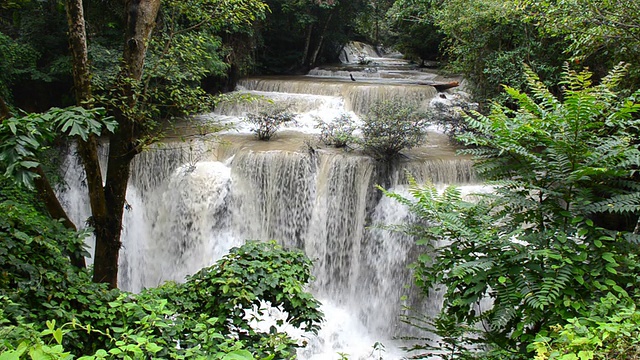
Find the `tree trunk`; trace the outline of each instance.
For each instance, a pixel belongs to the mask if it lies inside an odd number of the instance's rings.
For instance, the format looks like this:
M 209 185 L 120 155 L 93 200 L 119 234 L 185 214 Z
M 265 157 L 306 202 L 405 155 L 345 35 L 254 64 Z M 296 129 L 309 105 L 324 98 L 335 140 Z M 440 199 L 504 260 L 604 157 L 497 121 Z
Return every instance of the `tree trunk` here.
M 328 29 L 328 27 L 332 18 L 333 13 L 330 13 L 326 21 L 322 31 L 317 45 L 311 58 L 309 62 L 309 66 L 311 67 L 315 66 L 319 53 L 323 45 L 324 37 Z
M 82 159 L 87 178 L 87 182 L 92 213 L 91 221 L 96 238 L 93 281 L 98 282 L 106 282 L 113 288 L 117 287 L 118 264 L 122 223 L 122 218 L 129 175 L 129 167 L 133 158 L 139 151 L 140 124 L 132 117 L 131 111 L 121 111 L 116 111 L 117 129 L 110 139 L 108 167 L 105 185 L 103 188 L 103 178 L 100 170 L 98 152 L 98 140 L 91 136 L 88 141 L 78 143 L 79 154 Z M 160 0 L 125 0 L 126 22 L 125 39 L 121 77 L 124 81 L 121 89 L 126 102 L 127 110 L 134 109 L 137 104 L 137 98 L 132 83 L 141 81 L 146 53 L 160 5 Z M 79 105 L 88 107 L 91 99 L 90 73 L 87 52 L 87 43 L 83 8 L 81 0 L 66 0 L 66 7 L 69 29 L 69 38 L 73 61 L 73 70 L 76 100 Z
M 7 105 L 2 97 L 0 97 L 0 123 L 5 119 L 9 117 L 10 115 L 10 111 Z
M 302 63 L 300 64 L 304 67 L 307 67 L 308 62 L 309 64 L 308 56 L 311 42 L 313 29 L 314 25 L 315 24 L 311 23 L 308 28 L 306 38 L 305 45 L 302 58 Z
M 91 99 L 91 76 L 88 58 L 86 30 L 83 5 L 81 0 L 67 0 L 65 3 L 69 32 L 68 34 L 73 66 L 74 90 L 77 106 L 89 107 Z M 102 189 L 102 177 L 99 164 L 97 146 L 97 139 L 92 134 L 86 143 L 78 139 L 78 149 L 87 177 L 87 182 L 91 208 L 94 222 L 102 216 L 106 211 L 104 196 Z M 65 213 L 65 221 L 70 221 Z
M 127 14 L 127 18 L 124 53 L 124 63 L 127 68 L 123 70 L 129 77 L 138 81 L 141 79 L 143 67 L 150 36 L 155 26 L 155 22 L 160 6 L 160 0 L 127 0 L 125 4 L 125 10 Z
M 78 106 L 83 106 L 91 97 L 90 69 L 89 69 L 86 34 L 84 14 L 82 0 L 68 0 L 65 2 L 69 32 L 68 36 L 73 60 L 73 74 L 75 90 L 76 102 Z
M 70 219 L 58 199 L 45 174 L 41 166 L 39 166 L 35 169 L 35 173 L 39 175 L 38 177 L 34 179 L 34 184 L 40 198 L 51 217 L 57 220 L 61 220 L 63 225 L 70 230 L 76 231 L 77 229 L 74 223 Z M 86 264 L 84 256 L 78 252 L 76 253 L 70 253 L 69 255 L 72 265 L 81 268 L 85 268 Z
M 96 238 L 94 273 L 93 280 L 97 282 L 107 282 L 113 288 L 117 287 L 117 282 L 119 251 L 121 247 L 121 239 L 122 219 L 130 170 L 130 164 L 135 155 L 141 151 L 138 142 L 141 134 L 140 130 L 142 126 L 137 119 L 133 118 L 130 111 L 117 111 L 116 116 L 118 127 L 110 139 L 108 167 L 104 192 L 107 212 L 104 219 L 94 222 Z M 145 58 L 151 34 L 155 26 L 155 22 L 160 6 L 160 0 L 127 0 L 125 4 L 127 19 L 122 71 L 120 77 L 125 79 L 122 91 L 128 110 L 135 108 L 138 102 L 132 82 L 136 83 L 140 81 L 142 77 Z

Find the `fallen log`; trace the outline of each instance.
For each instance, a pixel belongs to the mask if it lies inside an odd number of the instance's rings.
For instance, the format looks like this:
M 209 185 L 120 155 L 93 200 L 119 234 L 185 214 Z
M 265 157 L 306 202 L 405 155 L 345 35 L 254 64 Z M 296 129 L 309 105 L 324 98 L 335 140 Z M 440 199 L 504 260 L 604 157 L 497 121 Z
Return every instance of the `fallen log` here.
M 435 83 L 431 85 L 439 92 L 455 87 L 459 86 L 459 82 L 457 81 L 450 81 L 452 82 L 442 83 Z

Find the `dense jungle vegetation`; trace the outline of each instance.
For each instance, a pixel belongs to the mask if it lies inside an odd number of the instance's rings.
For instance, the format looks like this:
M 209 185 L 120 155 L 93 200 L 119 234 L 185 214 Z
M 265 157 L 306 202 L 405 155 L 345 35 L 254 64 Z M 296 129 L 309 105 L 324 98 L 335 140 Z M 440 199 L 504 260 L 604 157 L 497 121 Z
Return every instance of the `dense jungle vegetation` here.
M 220 93 L 231 90 L 240 75 L 303 73 L 319 64 L 335 62 L 347 41 L 358 40 L 401 52 L 423 67 L 437 63 L 442 71 L 463 75 L 480 108 L 461 117 L 456 125 L 457 138 L 478 161 L 477 170 L 494 188 L 494 192 L 468 203 L 454 187 L 440 194 L 429 186 L 413 185 L 411 198 L 388 194 L 410 207 L 418 221 L 399 229 L 416 235 L 425 252 L 414 266 L 416 283 L 426 294 L 438 287 L 445 293 L 442 314 L 434 320 L 411 314 L 405 320 L 415 326 L 428 328 L 440 335 L 438 342 L 419 342 L 413 355 L 434 353 L 441 358 L 552 359 L 639 359 L 640 311 L 638 240 L 640 208 L 638 121 L 640 110 L 640 3 L 634 1 L 440 0 L 65 0 L 1 0 L 0 5 L 0 167 L 0 359 L 204 358 L 223 359 L 277 359 L 294 357 L 297 344 L 284 333 L 254 330 L 242 314 L 265 300 L 288 311 L 290 324 L 315 332 L 322 317 L 317 300 L 302 290 L 310 278 L 311 262 L 300 252 L 283 250 L 274 243 L 249 243 L 181 284 L 169 283 L 134 295 L 118 290 L 117 264 L 129 166 L 133 157 L 162 136 L 160 129 L 173 118 L 210 110 Z M 67 216 L 55 195 L 55 147 L 69 140 L 77 141 L 89 189 L 96 248 L 93 268 L 85 267 L 84 233 Z M 97 137 L 109 138 L 110 150 L 105 184 L 97 158 Z M 343 144 L 345 140 L 329 139 L 327 143 Z

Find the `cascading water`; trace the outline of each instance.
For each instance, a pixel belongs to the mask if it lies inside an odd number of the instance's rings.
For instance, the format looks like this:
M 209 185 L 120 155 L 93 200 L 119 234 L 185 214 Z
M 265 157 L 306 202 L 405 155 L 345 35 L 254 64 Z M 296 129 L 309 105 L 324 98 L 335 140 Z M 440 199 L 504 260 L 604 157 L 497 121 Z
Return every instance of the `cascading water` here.
M 407 266 L 417 255 L 412 238 L 374 227 L 379 223 L 401 223 L 411 217 L 407 210 L 389 198 L 382 197 L 376 185 L 404 192 L 408 172 L 420 182 L 429 181 L 438 184 L 474 184 L 471 160 L 455 158 L 445 135 L 432 131 L 425 146 L 406 152 L 406 158 L 396 164 L 381 164 L 359 153 L 307 146 L 313 137 L 315 118 L 330 121 L 342 112 L 350 112 L 354 117 L 378 98 L 392 94 L 410 97 L 426 107 L 436 92 L 431 86 L 399 85 L 397 76 L 389 83 L 380 78 L 371 83 L 354 85 L 349 78 L 325 78 L 318 82 L 317 76 L 292 79 L 248 79 L 242 82 L 245 92 L 264 96 L 276 102 L 288 104 L 292 110 L 300 114 L 298 123 L 267 142 L 255 141 L 240 122 L 239 133 L 228 132 L 215 141 L 205 136 L 191 137 L 189 142 L 165 142 L 138 156 L 134 161 L 127 195 L 128 209 L 125 213 L 120 270 L 120 287 L 133 292 L 168 280 L 182 281 L 185 276 L 213 263 L 227 252 L 230 247 L 242 244 L 245 239 L 267 240 L 276 239 L 286 246 L 303 249 L 314 262 L 316 280 L 311 286 L 312 292 L 322 301 L 327 320 L 318 337 L 307 338 L 309 345 L 298 354 L 301 359 L 338 359 L 338 352 L 349 354 L 349 359 L 368 359 L 375 343 L 380 342 L 386 346 L 385 360 L 403 357 L 392 337 L 407 334 L 398 320 L 402 296 L 412 292 L 403 286 L 413 283 Z M 81 199 L 82 176 L 72 160 L 68 178 L 69 188 L 63 195 L 76 221 L 82 224 L 88 215 L 87 207 L 71 208 L 76 204 L 87 204 Z M 220 119 L 237 123 L 244 113 L 259 110 L 264 101 L 242 104 L 221 104 L 213 114 L 199 118 L 204 121 Z M 439 304 L 426 299 L 425 312 L 433 311 Z M 422 301 L 414 296 L 411 301 Z

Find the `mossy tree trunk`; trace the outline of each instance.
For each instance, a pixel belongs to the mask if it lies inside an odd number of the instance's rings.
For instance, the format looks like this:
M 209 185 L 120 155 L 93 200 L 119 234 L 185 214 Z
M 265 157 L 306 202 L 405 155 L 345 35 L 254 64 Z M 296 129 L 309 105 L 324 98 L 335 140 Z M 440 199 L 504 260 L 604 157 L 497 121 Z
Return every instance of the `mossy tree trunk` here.
M 122 219 L 130 170 L 130 164 L 136 154 L 140 152 L 139 142 L 144 124 L 136 115 L 135 111 L 116 110 L 115 116 L 119 127 L 110 137 L 108 166 L 104 185 L 98 157 L 98 141 L 94 136 L 85 142 L 79 141 L 78 148 L 87 176 L 87 182 L 92 215 L 91 220 L 96 239 L 93 281 L 98 282 L 106 282 L 113 288 L 117 287 L 119 251 L 121 247 Z M 121 84 L 120 92 L 125 100 L 124 106 L 128 109 L 135 109 L 138 101 L 134 86 L 141 81 L 146 53 L 160 5 L 160 0 L 127 0 L 125 3 L 126 21 L 122 70 L 120 74 Z M 76 99 L 79 105 L 91 106 L 90 72 L 88 62 L 85 23 L 82 0 L 66 0 L 69 25 L 69 35 L 71 51 L 73 56 L 73 69 Z
M 130 170 L 130 164 L 133 159 L 141 150 L 139 141 L 144 125 L 134 112 L 124 111 L 116 111 L 115 116 L 119 126 L 111 136 L 110 140 L 108 165 L 104 190 L 107 211 L 106 215 L 100 224 L 94 224 L 96 231 L 95 263 L 93 279 L 97 282 L 108 282 L 112 288 L 117 286 L 118 263 L 121 240 L 122 219 L 126 198 L 126 193 Z M 126 108 L 135 110 L 138 100 L 133 85 L 141 81 L 146 53 L 160 5 L 160 0 L 126 0 L 125 5 L 127 19 L 125 30 L 125 39 L 122 71 L 120 75 L 122 87 L 121 92 L 126 101 Z

